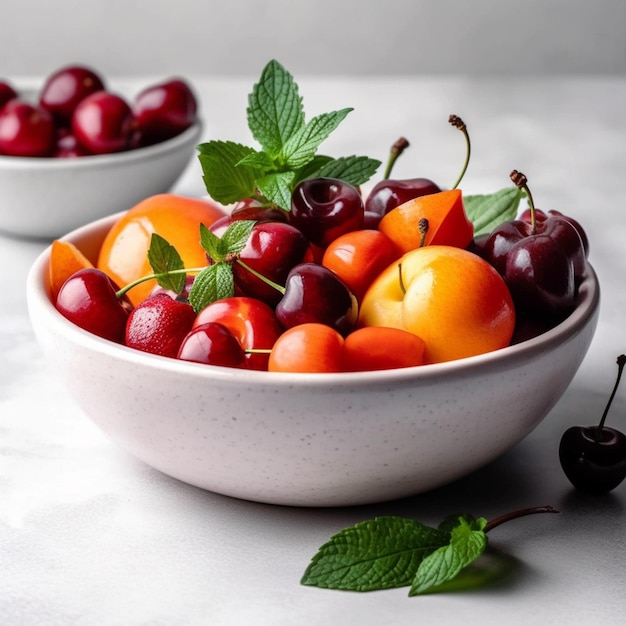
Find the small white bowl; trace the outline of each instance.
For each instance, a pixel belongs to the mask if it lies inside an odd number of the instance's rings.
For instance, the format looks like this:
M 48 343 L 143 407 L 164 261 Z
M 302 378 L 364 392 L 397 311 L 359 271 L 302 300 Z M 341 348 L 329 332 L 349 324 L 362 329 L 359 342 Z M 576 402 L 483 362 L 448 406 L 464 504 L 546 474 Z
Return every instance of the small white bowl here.
M 572 380 L 591 343 L 599 315 L 600 290 L 597 278 L 591 266 L 580 288 L 577 308 L 565 322 L 539 337 L 491 353 L 446 363 L 378 372 L 335 374 L 284 374 L 248 371 L 184 362 L 144 353 L 103 340 L 76 327 L 57 312 L 48 295 L 48 248 L 34 263 L 27 281 L 28 306 L 35 333 L 52 366 L 84 412 L 116 443 L 152 467 L 180 480 L 214 492 L 260 502 L 300 506 L 339 506 L 372 503 L 417 494 L 443 485 L 468 474 L 497 458 L 531 432 L 556 404 Z M 93 223 L 66 236 L 94 259 L 104 236 L 116 218 L 112 217 Z
M 154 145 L 118 153 L 69 158 L 43 158 L 0 156 L 0 232 L 26 238 L 51 240 L 92 221 L 119 211 L 127 210 L 146 197 L 169 191 L 183 173 L 190 161 L 201 136 L 203 122 L 198 122 L 176 137 Z

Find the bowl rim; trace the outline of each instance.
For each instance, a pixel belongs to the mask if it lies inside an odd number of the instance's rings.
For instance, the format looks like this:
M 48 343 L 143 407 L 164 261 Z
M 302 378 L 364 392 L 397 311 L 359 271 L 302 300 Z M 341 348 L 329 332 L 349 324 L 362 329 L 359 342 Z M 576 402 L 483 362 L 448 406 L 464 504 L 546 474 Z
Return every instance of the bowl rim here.
M 565 320 L 544 333 L 528 340 L 486 353 L 446 362 L 386 370 L 361 372 L 316 373 L 286 372 L 282 373 L 239 369 L 178 360 L 148 353 L 106 340 L 80 328 L 64 318 L 55 308 L 49 296 L 47 280 L 47 268 L 50 252 L 50 245 L 35 259 L 28 273 L 26 283 L 27 301 L 30 318 L 44 318 L 48 326 L 53 325 L 56 331 L 72 343 L 87 349 L 102 353 L 114 359 L 153 369 L 219 382 L 229 382 L 255 386 L 271 386 L 285 388 L 294 386 L 321 387 L 365 386 L 436 382 L 503 369 L 519 362 L 525 362 L 552 348 L 567 342 L 579 334 L 590 322 L 597 323 L 600 303 L 600 287 L 597 275 L 591 264 L 587 262 L 584 276 L 579 288 L 576 308 Z M 75 242 L 90 236 L 95 237 L 99 231 L 105 232 L 123 212 L 96 220 L 69 233 L 61 238 Z
M 123 166 L 155 157 L 175 151 L 199 140 L 204 128 L 204 121 L 199 116 L 192 125 L 177 135 L 166 140 L 151 145 L 108 154 L 85 155 L 73 158 L 35 157 L 0 155 L 0 171 L 15 170 L 25 170 L 34 171 L 62 169 L 68 170 L 73 169 L 77 170 L 91 168 L 105 167 L 110 165 Z

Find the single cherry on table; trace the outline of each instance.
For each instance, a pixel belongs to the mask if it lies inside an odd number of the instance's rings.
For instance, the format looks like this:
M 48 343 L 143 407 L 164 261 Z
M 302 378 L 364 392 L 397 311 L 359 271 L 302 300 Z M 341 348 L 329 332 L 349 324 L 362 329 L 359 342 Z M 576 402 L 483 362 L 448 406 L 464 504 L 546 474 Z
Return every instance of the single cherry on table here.
M 564 472 L 574 487 L 582 491 L 599 494 L 609 492 L 619 485 L 626 477 L 626 435 L 617 429 L 605 426 L 605 421 L 619 384 L 626 361 L 626 355 L 621 354 L 617 359 L 618 371 L 614 387 L 599 423 L 595 426 L 574 426 L 567 429 L 560 440 L 559 451 L 560 463 Z

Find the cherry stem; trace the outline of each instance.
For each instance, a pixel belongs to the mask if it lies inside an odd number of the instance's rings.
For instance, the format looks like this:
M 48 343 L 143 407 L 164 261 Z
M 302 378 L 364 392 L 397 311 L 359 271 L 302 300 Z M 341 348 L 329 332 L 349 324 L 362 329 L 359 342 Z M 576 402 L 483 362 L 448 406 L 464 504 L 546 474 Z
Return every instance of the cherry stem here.
M 536 234 L 536 218 L 535 207 L 532 195 L 527 184 L 527 177 L 522 173 L 516 170 L 513 170 L 510 175 L 511 179 L 518 188 L 522 190 L 527 194 L 531 217 L 531 228 L 532 234 Z
M 429 228 L 429 222 L 427 218 L 421 217 L 418 223 L 418 228 L 420 235 L 420 243 L 419 247 L 424 247 L 425 243 L 425 239 Z
M 598 430 L 602 430 L 608 413 L 613 400 L 619 385 L 624 367 L 626 363 L 626 355 L 622 354 L 617 359 L 618 371 L 615 383 L 613 389 L 603 413 L 600 421 L 598 426 Z
M 558 510 L 551 506 L 547 505 L 548 506 L 543 506 L 526 508 L 507 513 L 490 520 L 485 526 L 483 530 L 486 533 L 498 526 L 509 521 L 525 516 L 540 513 L 559 513 Z
M 449 116 L 449 123 L 463 133 L 466 143 L 466 154 L 464 164 L 460 173 L 452 188 L 452 189 L 456 189 L 462 180 L 467 170 L 469 164 L 471 152 L 471 144 L 469 134 L 466 125 L 461 118 L 453 114 Z
M 116 296 L 119 300 L 132 288 L 148 280 L 156 279 L 157 280 L 160 278 L 173 275 L 185 274 L 196 274 L 207 268 L 205 267 L 191 268 L 190 269 L 184 268 L 169 270 L 165 272 L 153 273 L 145 275 L 127 284 L 116 292 Z
M 389 156 L 384 174 L 382 179 L 388 179 L 394 166 L 397 159 L 404 151 L 410 145 L 407 139 L 401 136 L 399 139 L 395 141 L 390 150 Z
M 234 261 L 258 278 L 271 287 L 275 289 L 280 293 L 284 295 L 286 291 L 285 287 L 279 284 L 264 276 L 252 268 L 247 264 L 239 258 Z

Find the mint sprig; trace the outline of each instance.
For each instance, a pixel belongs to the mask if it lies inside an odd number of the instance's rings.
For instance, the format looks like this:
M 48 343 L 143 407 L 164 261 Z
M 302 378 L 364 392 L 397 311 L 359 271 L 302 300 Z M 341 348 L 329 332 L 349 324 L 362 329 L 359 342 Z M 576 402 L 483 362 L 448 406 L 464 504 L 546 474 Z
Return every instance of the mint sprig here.
M 277 60 L 271 60 L 264 68 L 248 99 L 247 118 L 249 128 L 260 149 L 249 147 L 233 142 L 214 140 L 197 146 L 206 190 L 214 200 L 226 204 L 252 197 L 269 206 L 276 206 L 290 212 L 292 191 L 300 181 L 312 177 L 327 176 L 341 179 L 355 186 L 365 183 L 379 169 L 380 161 L 363 156 L 342 157 L 337 159 L 316 154 L 320 146 L 353 109 L 347 108 L 320 114 L 307 121 L 298 87 L 290 73 Z
M 312 559 L 301 580 L 301 584 L 323 588 L 364 592 L 409 586 L 409 596 L 446 590 L 451 587 L 450 582 L 457 580 L 456 589 L 476 586 L 476 577 L 460 577 L 484 552 L 488 547 L 487 532 L 507 521 L 535 513 L 557 513 L 556 509 L 548 506 L 524 509 L 503 515 L 489 522 L 484 518 L 475 518 L 467 514 L 449 516 L 436 529 L 409 518 L 385 516 L 362 522 L 341 531 L 320 547 Z

